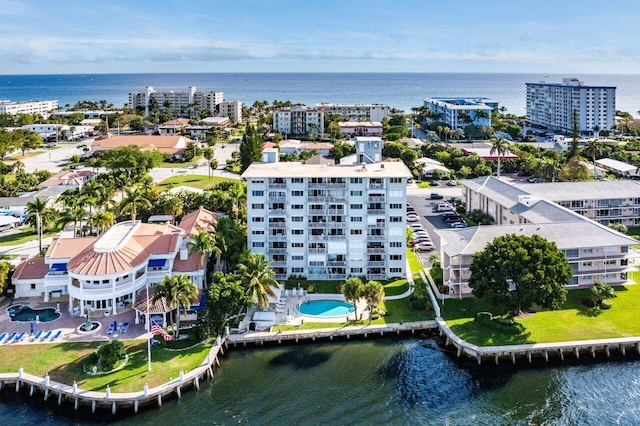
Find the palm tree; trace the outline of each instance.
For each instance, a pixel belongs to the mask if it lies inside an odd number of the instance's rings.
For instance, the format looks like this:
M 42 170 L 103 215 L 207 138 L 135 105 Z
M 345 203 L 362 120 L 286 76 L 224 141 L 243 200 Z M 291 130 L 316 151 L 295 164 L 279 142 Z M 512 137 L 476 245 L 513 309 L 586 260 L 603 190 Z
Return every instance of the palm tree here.
M 436 253 L 432 253 L 429 257 L 429 263 L 430 263 L 432 268 L 440 268 L 441 266 L 440 260 L 438 254 Z
M 43 215 L 47 207 L 47 202 L 36 197 L 32 202 L 27 203 L 26 210 L 28 217 L 35 217 L 36 229 L 38 236 L 39 245 L 39 249 L 38 253 L 42 253 L 42 244 L 43 234 L 42 230 L 43 226 Z
M 67 224 L 73 223 L 73 237 L 75 238 L 77 234 L 78 223 L 82 222 L 86 216 L 86 212 L 83 207 L 77 206 L 69 206 L 64 209 L 61 213 L 56 222 L 58 226 L 64 228 Z
M 211 254 L 215 253 L 218 257 L 222 253 L 220 249 L 216 245 L 215 237 L 208 232 L 204 230 L 200 230 L 195 238 L 190 239 L 187 243 L 187 247 L 189 254 L 197 252 L 201 253 L 200 254 L 200 262 L 204 265 L 207 254 Z
M 262 254 L 250 254 L 243 263 L 237 265 L 240 272 L 240 277 L 246 289 L 248 297 L 255 303 L 262 307 L 269 306 L 269 301 L 268 296 L 275 298 L 277 297 L 271 286 L 279 286 L 279 283 L 274 279 L 275 271 L 269 267 L 270 261 Z
M 112 226 L 115 222 L 115 214 L 108 211 L 102 212 L 97 212 L 93 218 L 93 223 L 98 229 L 98 234 L 101 234 L 106 231 L 106 229 Z
M 208 177 L 211 178 L 211 162 L 214 157 L 214 152 L 212 148 L 210 147 L 206 147 L 202 150 L 203 156 L 206 160 L 207 160 L 209 165 L 208 170 Z
M 382 284 L 378 281 L 370 280 L 364 286 L 362 295 L 366 301 L 369 308 L 369 323 L 371 323 L 373 311 L 376 306 L 381 303 L 384 297 L 384 288 Z
M 149 208 L 152 207 L 152 204 L 141 189 L 137 187 L 132 188 L 126 188 L 124 196 L 120 203 L 119 208 L 120 213 L 123 214 L 128 212 L 131 216 L 131 220 L 135 220 L 137 216 L 138 210 L 141 207 L 145 207 Z
M 497 153 L 497 177 L 500 178 L 501 164 L 501 156 L 505 155 L 508 151 L 509 142 L 505 139 L 501 137 L 497 136 L 493 136 L 491 141 L 491 145 L 490 154 L 492 155 Z
M 346 300 L 352 302 L 354 306 L 355 319 L 358 320 L 357 307 L 357 301 L 363 297 L 364 289 L 364 285 L 361 278 L 355 277 L 350 277 L 343 284 L 340 289 Z
M 547 178 L 551 180 L 553 184 L 556 180 L 560 175 L 562 171 L 562 165 L 558 160 L 553 160 L 545 162 L 544 167 L 544 172 Z
M 167 275 L 160 283 L 155 285 L 155 290 L 153 298 L 153 302 L 163 298 L 165 299 L 167 306 L 178 308 L 178 314 L 176 317 L 176 327 L 174 330 L 174 337 L 178 337 L 180 326 L 180 308 L 187 309 L 193 300 L 196 300 L 199 293 L 197 286 L 192 282 L 186 274 L 182 274 L 171 277 Z
M 586 141 L 585 146 L 585 153 L 592 158 L 593 162 L 594 170 L 594 180 L 597 176 L 596 161 L 596 157 L 601 155 L 602 153 L 603 144 L 597 139 Z

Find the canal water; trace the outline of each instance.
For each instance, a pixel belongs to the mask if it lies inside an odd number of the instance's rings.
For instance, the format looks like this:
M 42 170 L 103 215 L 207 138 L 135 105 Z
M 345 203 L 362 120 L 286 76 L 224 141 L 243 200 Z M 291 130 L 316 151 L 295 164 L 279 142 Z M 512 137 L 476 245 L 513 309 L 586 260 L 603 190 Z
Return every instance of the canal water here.
M 32 399 L 17 396 L 11 391 L 3 390 L 0 400 L 0 425 L 60 425 L 94 423 L 150 425 L 246 424 L 285 425 L 366 425 L 379 424 L 402 425 L 513 425 L 552 424 L 569 425 L 640 424 L 640 360 L 619 358 L 597 363 L 585 360 L 575 364 L 525 365 L 484 365 L 479 368 L 475 362 L 457 360 L 453 354 L 444 351 L 431 340 L 400 337 L 368 340 L 278 346 L 230 350 L 222 360 L 222 368 L 217 368 L 215 382 L 205 381 L 199 392 L 185 392 L 181 400 L 169 400 L 159 409 L 147 409 L 136 416 L 122 413 L 115 418 L 107 412 L 92 416 L 87 410 L 75 413 L 70 408 L 62 411 L 54 409 L 54 404 L 41 403 L 41 394 Z

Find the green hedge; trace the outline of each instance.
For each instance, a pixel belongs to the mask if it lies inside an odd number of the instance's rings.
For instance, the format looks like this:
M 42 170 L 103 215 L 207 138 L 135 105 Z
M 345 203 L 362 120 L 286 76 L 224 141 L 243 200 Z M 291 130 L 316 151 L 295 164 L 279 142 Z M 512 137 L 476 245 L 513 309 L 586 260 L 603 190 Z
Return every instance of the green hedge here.
M 490 312 L 478 312 L 474 320 L 480 325 L 493 330 L 514 335 L 520 334 L 524 332 L 524 327 L 513 319 L 500 317 L 493 317 Z

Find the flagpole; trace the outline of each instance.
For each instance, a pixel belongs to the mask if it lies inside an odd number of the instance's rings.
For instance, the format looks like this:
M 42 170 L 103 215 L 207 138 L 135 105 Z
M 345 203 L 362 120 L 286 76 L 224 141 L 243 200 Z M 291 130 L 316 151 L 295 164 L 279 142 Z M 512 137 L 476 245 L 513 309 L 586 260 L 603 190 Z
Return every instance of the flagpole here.
M 146 296 L 147 300 L 146 307 L 146 325 L 147 337 L 148 367 L 148 371 L 152 371 L 151 362 L 151 337 L 149 336 L 150 330 L 150 324 L 149 303 L 150 305 L 149 296 L 149 284 L 147 279 L 146 284 Z

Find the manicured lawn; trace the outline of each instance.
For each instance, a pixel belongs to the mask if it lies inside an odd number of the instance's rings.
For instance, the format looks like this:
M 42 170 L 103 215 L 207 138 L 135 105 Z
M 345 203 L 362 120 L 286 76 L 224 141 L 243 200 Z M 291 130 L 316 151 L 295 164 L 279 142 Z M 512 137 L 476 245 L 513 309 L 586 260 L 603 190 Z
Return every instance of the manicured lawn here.
M 487 311 L 495 313 L 491 306 L 479 299 L 472 298 L 462 299 L 447 299 L 442 307 L 442 316 L 457 335 L 471 343 L 483 346 L 524 343 L 537 343 L 634 336 L 640 336 L 640 321 L 638 321 L 638 308 L 640 304 L 640 285 L 616 287 L 617 297 L 610 300 L 613 306 L 610 310 L 599 310 L 583 306 L 580 301 L 590 295 L 589 289 L 569 290 L 566 302 L 561 310 L 552 311 L 538 308 L 535 314 L 516 320 L 525 327 L 525 333 L 515 336 L 482 327 L 473 321 L 476 313 L 480 311 Z M 636 271 L 635 278 L 640 278 Z
M 382 282 L 386 296 L 392 296 L 399 295 L 405 292 L 409 289 L 409 285 L 407 279 L 401 279 L 387 282 Z
M 407 257 L 410 269 L 414 275 L 414 280 L 416 275 L 419 276 L 419 271 L 423 269 L 423 267 L 418 256 L 412 249 L 408 248 L 407 251 Z
M 48 372 L 53 380 L 69 384 L 75 380 L 83 390 L 104 390 L 109 384 L 112 391 L 121 392 L 141 391 L 147 382 L 150 387 L 154 387 L 179 376 L 180 370 L 188 371 L 200 365 L 204 360 L 212 344 L 205 344 L 183 351 L 170 351 L 152 346 L 152 372 L 147 372 L 147 348 L 145 340 L 129 340 L 124 342 L 129 361 L 123 369 L 110 374 L 98 376 L 90 376 L 83 372 L 83 364 L 91 353 L 95 352 L 100 342 L 90 342 L 30 345 L 0 346 L 0 372 L 17 372 L 21 365 L 27 373 L 43 376 Z
M 0 237 L 0 246 L 5 246 L 18 245 L 34 240 L 39 239 L 32 227 L 25 227 L 19 232 L 12 234 Z M 43 234 L 43 238 L 51 237 L 61 231 L 57 229 Z
M 303 288 L 308 289 L 311 284 L 318 293 L 329 294 L 335 294 L 339 293 L 338 287 L 340 286 L 343 281 L 341 280 L 300 280 L 292 279 L 290 280 L 278 281 L 282 284 L 284 284 L 286 289 Z
M 173 176 L 162 181 L 156 186 L 160 190 L 164 190 L 179 186 L 187 186 L 205 190 L 213 187 L 219 183 L 225 181 L 229 181 L 233 179 L 216 176 L 210 178 L 205 175 L 181 175 L 179 176 Z

